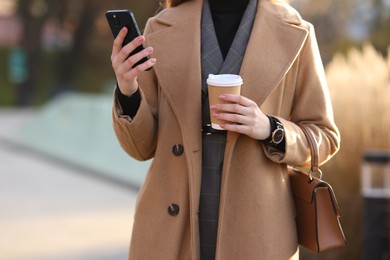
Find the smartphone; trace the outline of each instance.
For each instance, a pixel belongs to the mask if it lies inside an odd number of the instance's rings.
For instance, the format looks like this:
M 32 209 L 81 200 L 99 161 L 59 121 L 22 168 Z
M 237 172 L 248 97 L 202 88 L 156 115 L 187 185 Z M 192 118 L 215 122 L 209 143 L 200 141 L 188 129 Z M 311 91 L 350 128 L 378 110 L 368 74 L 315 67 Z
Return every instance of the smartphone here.
M 127 27 L 128 32 L 125 38 L 122 46 L 125 46 L 137 37 L 141 35 L 140 31 L 133 13 L 129 10 L 110 10 L 106 12 L 106 17 L 111 30 L 113 34 L 114 38 L 116 38 L 120 31 L 123 27 Z M 143 44 L 136 48 L 133 52 L 131 52 L 129 56 L 131 56 L 141 51 L 145 48 Z M 147 61 L 150 57 L 149 56 L 144 58 L 135 64 L 131 67 L 133 68 Z

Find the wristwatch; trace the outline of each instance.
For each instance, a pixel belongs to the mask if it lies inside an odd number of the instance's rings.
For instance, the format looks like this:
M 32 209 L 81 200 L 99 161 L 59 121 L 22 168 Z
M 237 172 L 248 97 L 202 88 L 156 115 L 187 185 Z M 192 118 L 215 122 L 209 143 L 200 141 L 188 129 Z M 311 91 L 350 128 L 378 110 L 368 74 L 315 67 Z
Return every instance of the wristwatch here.
M 284 129 L 282 124 L 278 121 L 276 121 L 276 128 L 271 134 L 271 143 L 276 145 L 282 142 L 284 138 Z
M 269 116 L 266 117 L 268 117 L 270 122 L 271 128 L 270 136 L 262 141 L 262 143 L 268 145 L 272 146 L 276 146 L 281 143 L 284 139 L 285 135 L 284 127 L 283 126 L 278 120 L 273 117 Z

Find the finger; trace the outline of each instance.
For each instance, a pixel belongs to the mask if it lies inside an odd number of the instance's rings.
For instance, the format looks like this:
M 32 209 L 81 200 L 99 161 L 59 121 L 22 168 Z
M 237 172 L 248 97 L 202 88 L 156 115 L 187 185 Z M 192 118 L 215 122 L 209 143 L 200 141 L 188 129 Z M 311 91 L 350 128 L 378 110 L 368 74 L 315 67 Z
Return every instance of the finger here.
M 128 30 L 125 26 L 124 28 L 122 28 L 117 36 L 114 41 L 113 45 L 112 54 L 112 58 L 118 55 L 118 54 L 122 48 L 123 42 L 127 34 Z
M 225 130 L 232 132 L 240 133 L 241 134 L 248 135 L 249 131 L 250 130 L 248 126 L 245 125 L 233 124 L 226 123 L 224 124 L 219 125 Z
M 139 46 L 143 43 L 144 43 L 145 39 L 143 36 L 138 36 L 133 40 L 122 48 L 118 54 L 117 57 L 118 57 L 118 61 L 121 62 L 125 61 L 129 56 L 131 52 L 132 52 Z
M 152 47 L 148 47 L 142 51 L 135 54 L 129 57 L 126 61 L 126 62 L 129 66 L 131 68 L 138 62 L 144 58 L 152 54 L 153 53 L 153 49 Z
M 147 61 L 139 65 L 127 72 L 123 74 L 123 78 L 126 80 L 130 80 L 138 76 L 138 74 L 152 67 L 156 64 L 157 60 L 154 58 L 152 58 Z
M 246 116 L 238 114 L 226 113 L 222 113 L 214 112 L 213 115 L 214 117 L 219 119 L 220 120 L 238 124 L 245 125 L 251 125 L 251 123 L 252 123 L 250 118 Z
M 256 105 L 257 104 L 253 101 L 245 97 L 240 95 L 227 94 L 223 94 L 219 96 L 220 99 L 228 102 L 241 104 L 242 105 L 248 107 Z
M 232 113 L 245 115 L 249 113 L 250 111 L 250 109 L 249 108 L 236 103 L 230 103 L 226 104 L 219 104 L 211 105 L 211 109 L 214 111 L 223 112 L 227 112 Z
M 138 72 L 146 71 L 148 69 L 152 67 L 156 64 L 157 60 L 154 58 L 152 58 L 147 61 L 141 64 L 134 68 L 137 72 L 138 69 Z

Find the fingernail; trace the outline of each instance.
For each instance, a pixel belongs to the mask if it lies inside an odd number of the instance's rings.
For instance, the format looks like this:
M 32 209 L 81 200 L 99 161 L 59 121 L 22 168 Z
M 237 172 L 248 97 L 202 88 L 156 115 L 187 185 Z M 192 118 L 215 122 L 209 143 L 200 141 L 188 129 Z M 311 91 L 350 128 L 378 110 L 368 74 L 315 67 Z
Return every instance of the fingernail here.
M 219 113 L 213 113 L 214 118 L 215 117 L 219 117 Z
M 137 41 L 141 42 L 145 39 L 144 38 L 143 36 L 139 36 L 138 38 L 137 36 Z
M 156 59 L 155 58 L 151 58 L 150 61 L 152 63 L 156 63 Z
M 213 109 L 213 110 L 217 108 L 217 106 L 215 105 L 211 105 L 211 109 Z
M 153 52 L 153 48 L 151 47 L 149 47 L 145 50 L 150 53 Z
M 225 99 L 227 97 L 224 95 L 220 95 L 219 98 L 221 99 Z

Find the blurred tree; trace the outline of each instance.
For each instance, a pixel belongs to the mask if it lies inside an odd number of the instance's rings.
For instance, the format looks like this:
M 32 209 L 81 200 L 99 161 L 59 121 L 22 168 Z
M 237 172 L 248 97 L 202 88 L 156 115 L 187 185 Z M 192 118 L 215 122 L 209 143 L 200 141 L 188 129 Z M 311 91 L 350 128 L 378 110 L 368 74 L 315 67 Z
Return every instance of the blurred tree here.
M 17 85 L 18 93 L 17 103 L 22 106 L 31 105 L 34 92 L 39 78 L 42 59 L 42 50 L 41 39 L 44 26 L 55 3 L 55 1 L 32 0 L 18 0 L 18 13 L 21 20 L 23 31 L 20 45 L 23 50 L 26 57 L 27 74 L 25 80 Z
M 323 59 L 325 63 L 329 62 L 335 52 L 341 51 L 345 53 L 353 46 L 361 46 L 366 42 L 372 42 L 375 47 L 383 54 L 385 54 L 390 43 L 389 29 L 390 25 L 390 6 L 388 0 L 345 0 L 341 1 L 337 0 L 321 1 L 299 0 L 290 0 L 291 4 L 298 9 L 304 18 L 314 24 Z
M 78 64 L 82 64 L 82 62 L 85 58 L 86 49 L 88 44 L 88 39 L 90 39 L 91 32 L 94 26 L 95 18 L 99 15 L 100 7 L 95 0 L 86 0 L 82 1 L 72 0 L 58 0 L 59 2 L 57 10 L 58 14 L 61 18 L 59 22 L 62 26 L 71 25 L 72 34 L 73 41 L 70 48 L 63 53 L 59 64 L 58 77 L 59 88 L 65 90 L 72 88 L 72 85 L 75 79 L 76 73 L 80 68 Z
M 371 26 L 371 41 L 374 46 L 383 54 L 385 54 L 390 43 L 390 1 L 378 0 L 372 0 L 374 4 L 374 10 L 376 11 L 376 15 L 374 17 L 373 22 Z
M 43 37 L 48 24 L 50 23 L 56 27 L 61 33 L 69 35 L 70 42 L 62 47 L 66 47 L 56 51 L 61 52 L 57 68 L 57 77 L 56 89 L 51 91 L 58 92 L 68 89 L 73 89 L 79 72 L 83 70 L 89 55 L 94 54 L 100 54 L 102 46 L 99 44 L 103 35 L 106 39 L 104 48 L 111 48 L 113 38 L 110 34 L 108 26 L 105 22 L 105 12 L 110 9 L 132 9 L 139 21 L 140 28 L 143 28 L 147 18 L 153 15 L 157 9 L 158 5 L 158 0 L 141 1 L 127 0 L 114 0 L 110 1 L 98 0 L 17 0 L 18 7 L 17 12 L 20 18 L 23 30 L 21 42 L 21 46 L 26 56 L 27 72 L 27 76 L 25 81 L 17 85 L 18 93 L 17 104 L 24 106 L 34 104 L 34 95 L 37 91 L 38 85 L 46 74 L 42 72 L 44 51 L 43 46 Z M 104 29 L 99 31 L 98 28 L 99 22 L 104 25 Z M 109 56 L 106 61 L 109 62 Z
M 72 33 L 73 37 L 73 41 L 70 49 L 66 50 L 63 54 L 62 62 L 60 63 L 59 72 L 59 86 L 64 90 L 72 88 L 78 71 L 80 71 L 80 66 L 84 65 L 90 51 L 94 49 L 94 38 L 99 41 L 95 26 L 97 20 L 101 19 L 105 19 L 104 13 L 110 9 L 132 9 L 138 16 L 142 17 L 140 25 L 143 27 L 146 18 L 152 15 L 156 7 L 156 2 L 150 1 L 152 3 L 145 6 L 145 2 L 135 1 L 119 0 L 108 3 L 106 1 L 86 0 L 81 1 L 77 0 L 57 0 L 59 3 L 57 10 L 59 15 L 62 15 L 62 20 L 60 21 L 62 25 L 72 24 L 74 29 Z M 113 39 L 109 38 L 111 43 Z

